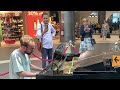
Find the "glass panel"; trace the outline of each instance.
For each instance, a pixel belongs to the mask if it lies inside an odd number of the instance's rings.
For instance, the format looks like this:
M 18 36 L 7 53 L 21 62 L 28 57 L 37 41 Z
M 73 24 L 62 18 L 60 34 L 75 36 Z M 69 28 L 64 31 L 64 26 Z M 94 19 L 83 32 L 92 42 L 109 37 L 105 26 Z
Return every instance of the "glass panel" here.
M 112 21 L 112 23 L 115 23 L 116 21 L 116 24 L 118 20 L 116 19 L 118 18 L 113 18 Z
M 118 18 L 120 18 L 120 13 L 113 13 L 113 17 L 112 22 L 113 23 L 117 22 L 116 23 L 118 22 Z

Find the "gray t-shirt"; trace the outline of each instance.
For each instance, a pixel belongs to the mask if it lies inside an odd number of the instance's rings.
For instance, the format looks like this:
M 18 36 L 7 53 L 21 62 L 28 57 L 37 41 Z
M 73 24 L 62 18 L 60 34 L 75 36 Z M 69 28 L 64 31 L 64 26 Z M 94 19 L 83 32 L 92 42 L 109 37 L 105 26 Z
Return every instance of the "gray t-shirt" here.
M 31 77 L 22 77 L 17 74 L 17 72 L 25 71 L 29 71 L 30 73 L 30 65 L 31 63 L 28 55 L 27 54 L 23 54 L 18 51 L 18 49 L 17 49 L 13 51 L 10 57 L 9 70 L 9 78 L 12 79 L 31 79 Z

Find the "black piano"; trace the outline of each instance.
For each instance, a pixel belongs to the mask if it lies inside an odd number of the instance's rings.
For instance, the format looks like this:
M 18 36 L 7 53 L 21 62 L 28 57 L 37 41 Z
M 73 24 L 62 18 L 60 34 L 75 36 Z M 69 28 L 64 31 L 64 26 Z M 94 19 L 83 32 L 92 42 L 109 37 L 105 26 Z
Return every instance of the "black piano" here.
M 89 66 L 90 67 L 85 67 L 83 68 L 79 67 L 74 70 L 73 74 L 57 74 L 55 73 L 54 75 L 54 71 L 46 71 L 46 73 L 44 74 L 40 74 L 36 75 L 36 79 L 120 79 L 120 68 L 117 68 L 116 70 L 112 68 L 113 69 L 108 69 L 108 66 L 106 71 L 106 69 L 105 65 L 103 68 L 102 63 L 97 63 L 97 64 Z M 93 69 L 91 69 L 97 66 L 101 68 L 99 68 Z M 99 69 L 99 71 L 98 71 L 96 70 L 98 69 Z M 109 68 L 111 68 L 110 66 Z M 102 70 L 100 71 L 100 69 Z
M 115 69 L 115 68 L 112 67 L 112 62 L 111 64 L 112 60 L 111 59 L 107 59 L 107 60 L 104 61 L 106 62 L 100 61 L 102 62 L 95 62 L 90 65 L 88 65 L 81 67 L 78 66 L 73 72 L 73 74 L 65 74 L 61 73 L 59 74 L 60 71 L 59 70 L 57 71 L 47 70 L 52 67 L 53 67 L 53 63 L 52 63 L 46 67 L 46 69 L 41 72 L 37 75 L 36 74 L 36 79 L 120 79 L 120 69 L 119 67 Z M 61 53 L 63 49 L 63 46 L 61 45 L 59 45 L 54 54 L 54 59 L 60 61 L 58 60 L 63 60 L 63 62 L 66 61 L 71 61 L 73 57 L 77 57 L 81 54 L 78 54 L 74 52 L 75 53 L 63 54 Z M 87 61 L 89 61 L 87 62 L 94 60 L 94 58 L 90 59 L 88 60 L 90 61 L 86 60 Z M 103 56 L 99 56 L 100 58 L 97 59 L 103 59 L 101 58 Z M 110 56 L 110 53 L 108 57 L 110 57 L 112 54 Z M 114 52 L 113 54 L 115 54 Z
M 117 68 L 115 69 L 108 66 L 107 67 L 102 65 L 104 64 L 102 63 L 103 62 L 99 63 L 86 67 L 82 67 L 84 68 L 79 67 L 74 70 L 73 74 L 57 74 L 53 72 L 55 71 L 47 71 L 43 74 L 40 74 L 36 75 L 36 79 L 120 79 L 120 68 Z M 95 68 L 96 67 L 98 68 Z

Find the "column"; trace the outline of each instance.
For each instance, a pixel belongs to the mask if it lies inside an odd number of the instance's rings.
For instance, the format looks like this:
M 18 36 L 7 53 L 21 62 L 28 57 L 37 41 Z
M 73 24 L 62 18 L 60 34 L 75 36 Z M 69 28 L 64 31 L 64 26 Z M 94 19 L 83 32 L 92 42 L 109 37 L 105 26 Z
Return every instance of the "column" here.
M 101 26 L 103 24 L 105 19 L 106 19 L 106 11 L 98 11 L 98 22 Z
M 74 11 L 64 11 L 64 42 L 69 42 L 69 40 L 72 40 L 74 43 L 75 39 L 75 35 L 74 31 L 75 23 L 75 15 Z
M 24 34 L 25 36 L 27 34 L 27 30 L 26 21 L 26 15 L 25 11 L 22 11 L 23 20 L 23 24 Z

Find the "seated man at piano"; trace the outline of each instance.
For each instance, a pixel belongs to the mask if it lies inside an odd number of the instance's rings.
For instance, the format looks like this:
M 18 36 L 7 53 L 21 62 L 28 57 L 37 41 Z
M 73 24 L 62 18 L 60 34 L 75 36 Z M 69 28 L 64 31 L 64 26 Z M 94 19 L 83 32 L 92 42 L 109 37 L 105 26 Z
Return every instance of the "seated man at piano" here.
M 9 78 L 12 79 L 32 79 L 32 77 L 34 77 L 39 73 L 37 72 L 31 72 L 31 69 L 39 71 L 39 72 L 43 70 L 43 69 L 36 66 L 31 63 L 29 56 L 33 51 L 35 47 L 35 44 L 33 38 L 28 35 L 23 36 L 20 40 L 20 44 L 21 46 L 17 49 L 14 50 L 10 56 L 9 71 Z

